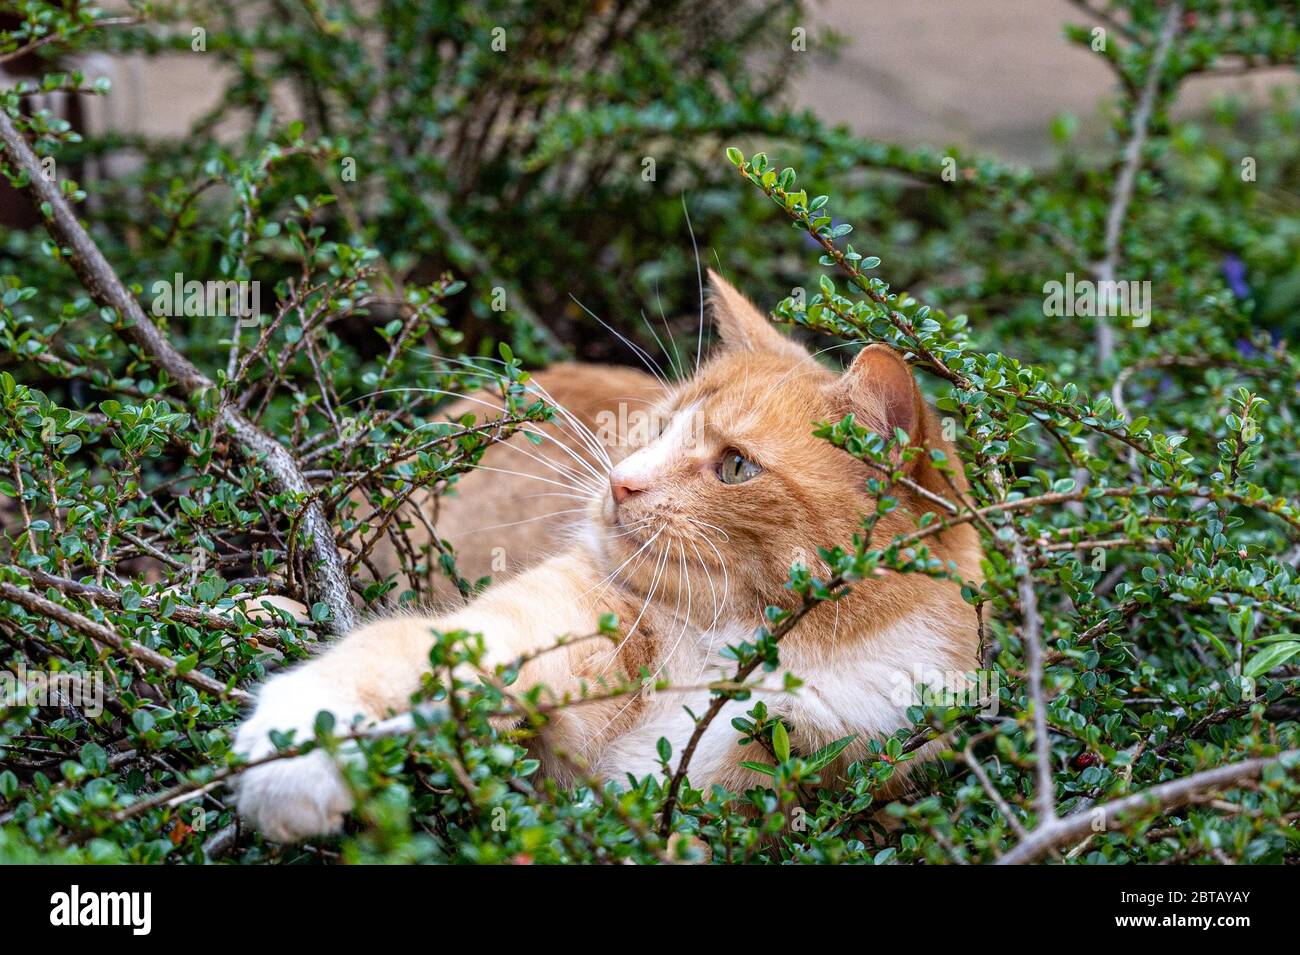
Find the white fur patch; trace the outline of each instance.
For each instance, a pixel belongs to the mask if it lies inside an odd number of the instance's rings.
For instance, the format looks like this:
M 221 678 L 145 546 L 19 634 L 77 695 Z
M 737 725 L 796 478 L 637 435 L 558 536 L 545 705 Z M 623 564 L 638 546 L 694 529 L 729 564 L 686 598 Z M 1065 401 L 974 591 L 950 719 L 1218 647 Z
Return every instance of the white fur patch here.
M 815 659 L 800 659 L 785 650 L 779 669 L 761 678 L 749 702 L 728 702 L 702 736 L 690 764 L 689 775 L 693 785 L 705 788 L 732 762 L 744 757 L 766 762 L 768 757 L 755 750 L 738 755 L 737 734 L 729 723 L 762 699 L 771 713 L 792 719 L 802 746 L 820 746 L 845 736 L 856 735 L 861 743 L 890 734 L 908 725 L 906 709 L 914 703 L 915 674 L 942 674 L 951 664 L 951 644 L 928 615 L 914 614 L 865 639 L 840 640 L 838 646 Z M 601 776 L 623 782 L 627 773 L 640 777 L 661 771 L 655 755 L 657 740 L 662 736 L 671 742 L 675 766 L 696 725 L 683 706 L 699 716 L 708 706 L 709 694 L 705 691 L 676 694 L 666 690 L 658 694 L 639 725 L 612 742 L 599 757 L 597 768 Z M 733 626 L 720 629 L 709 642 L 716 648 L 749 636 L 748 631 Z M 793 693 L 783 691 L 784 673 L 793 672 L 805 684 Z M 674 683 L 695 683 L 681 666 L 674 666 Z M 704 679 L 717 678 L 711 671 Z M 713 657 L 715 667 L 723 661 Z
M 611 483 L 624 484 L 637 489 L 648 489 L 654 487 L 665 473 L 673 469 L 679 457 L 693 449 L 699 440 L 699 404 L 695 403 L 675 414 L 662 434 L 650 443 L 626 457 L 610 471 Z
M 272 761 L 244 772 L 237 781 L 238 809 L 241 816 L 275 842 L 293 842 L 314 835 L 336 831 L 341 827 L 344 815 L 352 808 L 352 796 L 331 756 L 318 749 L 306 755 Z M 269 736 L 270 732 L 295 730 L 295 745 L 313 739 L 316 714 L 324 709 L 335 715 L 336 732 L 344 732 L 361 707 L 311 672 L 309 667 L 274 677 L 261 689 L 253 715 L 238 728 L 233 748 L 252 762 L 277 751 Z

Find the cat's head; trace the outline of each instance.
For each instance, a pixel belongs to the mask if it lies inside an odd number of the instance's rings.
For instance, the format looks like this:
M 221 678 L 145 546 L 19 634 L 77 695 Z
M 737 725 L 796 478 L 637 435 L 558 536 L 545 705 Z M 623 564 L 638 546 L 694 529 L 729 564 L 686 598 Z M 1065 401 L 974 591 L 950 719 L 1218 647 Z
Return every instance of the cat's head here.
M 813 434 L 814 422 L 839 420 L 852 412 L 858 422 L 888 435 L 901 428 L 916 445 L 944 450 L 955 463 L 955 453 L 942 437 L 903 357 L 884 345 L 868 346 L 841 375 L 829 370 L 779 330 L 730 284 L 712 272 L 713 314 L 722 342 L 692 378 L 668 389 L 653 416 L 654 424 L 610 471 L 610 483 L 592 507 L 592 524 L 606 567 L 639 592 L 684 601 L 688 582 L 705 612 L 711 595 L 725 586 L 733 603 L 780 602 L 791 565 L 798 561 L 816 573 L 823 567 L 814 550 L 819 546 L 849 545 L 863 515 L 875 510 L 866 482 L 881 473 Z M 883 533 L 906 531 L 930 504 L 901 485 L 893 491 L 904 507 L 880 526 Z M 923 454 L 908 465 L 908 475 L 919 484 L 947 495 L 951 492 Z

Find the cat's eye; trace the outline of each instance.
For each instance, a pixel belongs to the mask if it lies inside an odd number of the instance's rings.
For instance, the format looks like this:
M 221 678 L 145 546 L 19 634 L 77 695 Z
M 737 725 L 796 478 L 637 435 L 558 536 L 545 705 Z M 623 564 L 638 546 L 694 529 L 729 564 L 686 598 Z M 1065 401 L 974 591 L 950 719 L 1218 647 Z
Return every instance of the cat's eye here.
M 723 455 L 717 469 L 717 475 L 724 484 L 738 484 L 746 482 L 761 473 L 762 469 L 758 464 L 750 460 L 734 449 L 728 449 Z

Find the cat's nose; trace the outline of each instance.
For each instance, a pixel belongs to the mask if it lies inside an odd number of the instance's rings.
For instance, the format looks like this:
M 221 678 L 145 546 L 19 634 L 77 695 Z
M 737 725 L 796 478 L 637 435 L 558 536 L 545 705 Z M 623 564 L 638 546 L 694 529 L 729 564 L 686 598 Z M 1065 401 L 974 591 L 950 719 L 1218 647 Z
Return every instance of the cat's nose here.
M 616 505 L 621 505 L 630 497 L 647 489 L 649 485 L 644 474 L 630 468 L 625 468 L 620 465 L 615 467 L 610 473 L 610 482 L 612 495 Z

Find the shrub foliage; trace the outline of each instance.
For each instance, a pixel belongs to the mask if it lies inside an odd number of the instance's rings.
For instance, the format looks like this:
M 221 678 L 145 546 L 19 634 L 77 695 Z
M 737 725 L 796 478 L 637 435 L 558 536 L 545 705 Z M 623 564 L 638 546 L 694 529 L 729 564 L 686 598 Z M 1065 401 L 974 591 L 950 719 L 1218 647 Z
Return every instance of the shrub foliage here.
M 0 240 L 0 655 L 9 674 L 43 674 L 51 693 L 0 700 L 0 859 L 157 862 L 424 861 L 652 862 L 707 855 L 715 862 L 1296 862 L 1300 579 L 1297 358 L 1289 343 L 1300 298 L 1300 104 L 1292 88 L 1253 112 L 1225 98 L 1195 121 L 1170 116 L 1181 88 L 1203 75 L 1296 64 L 1300 7 L 1288 0 L 1119 0 L 1066 33 L 1116 74 L 1112 145 L 1101 155 L 1080 156 L 1068 117 L 1054 125 L 1060 156 L 1038 171 L 962 154 L 864 141 L 786 105 L 786 78 L 833 37 L 805 36 L 800 2 L 579 4 L 529 0 L 139 5 L 113 19 L 92 7 L 20 0 L 0 41 L 0 58 L 45 57 L 45 74 L 0 90 L 3 173 L 40 213 L 41 225 Z M 475 634 L 441 634 L 431 656 L 431 713 L 416 730 L 355 738 L 365 760 L 347 770 L 361 807 L 344 837 L 286 848 L 238 828 L 224 784 L 243 771 L 229 737 L 253 682 L 346 628 L 361 609 L 422 598 L 374 568 L 373 547 L 395 545 L 407 571 L 436 568 L 470 596 L 449 540 L 412 544 L 415 491 L 447 492 L 491 443 L 554 412 L 526 391 L 527 368 L 559 355 L 628 359 L 621 342 L 589 317 L 656 349 L 642 306 L 693 347 L 698 291 L 693 240 L 818 346 L 883 341 L 907 352 L 957 443 L 973 491 L 939 501 L 944 516 L 888 541 L 867 521 L 854 541 L 812 541 L 832 568 L 827 580 L 793 567 L 789 586 L 802 600 L 729 651 L 737 670 L 699 717 L 701 731 L 732 698 L 733 729 L 768 769 L 770 785 L 744 793 L 700 792 L 664 741 L 661 775 L 562 790 L 538 780 L 518 736 L 497 734 L 487 718 L 506 704 L 525 706 L 535 729 L 545 710 L 498 687 L 447 685 L 449 668 L 480 651 Z M 880 572 L 947 574 L 925 542 L 952 522 L 975 522 L 987 548 L 986 583 L 966 586 L 997 706 L 920 706 L 832 791 L 817 774 L 835 753 L 791 753 L 786 729 L 743 691 L 750 674 L 780 668 L 780 642 L 809 608 Z M 40 90 L 113 95 L 71 67 L 85 49 L 208 58 L 221 84 L 219 102 L 183 140 L 84 134 L 32 102 Z M 1150 283 L 1147 307 L 1107 317 L 1093 305 L 1051 315 L 1049 282 Z M 185 310 L 175 280 L 258 281 L 263 314 L 218 318 Z M 810 423 L 827 440 L 881 466 L 880 507 L 892 507 L 891 448 L 850 421 Z M 502 415 L 445 421 L 445 396 L 490 382 L 506 400 Z M 948 747 L 903 798 L 883 800 L 882 787 L 927 741 Z M 322 719 L 313 740 L 286 740 L 279 758 L 355 735 Z M 56 674 L 100 680 L 102 707 L 68 694 Z M 311 608 L 306 624 L 260 601 L 286 595 Z M 73 176 L 126 156 L 128 173 L 76 182 Z

